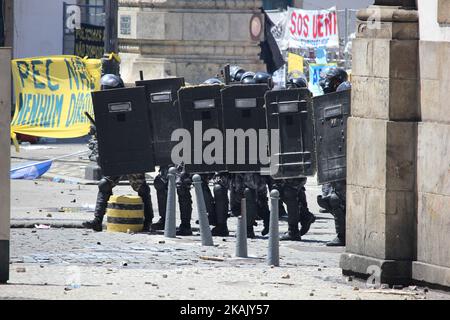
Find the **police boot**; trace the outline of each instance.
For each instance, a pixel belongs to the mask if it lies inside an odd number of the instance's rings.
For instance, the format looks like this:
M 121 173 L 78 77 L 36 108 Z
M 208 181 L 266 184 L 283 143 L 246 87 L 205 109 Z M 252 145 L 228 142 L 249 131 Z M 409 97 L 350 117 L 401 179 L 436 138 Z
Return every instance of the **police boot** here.
M 97 232 L 101 232 L 103 228 L 102 225 L 102 219 L 95 217 L 94 219 L 90 221 L 86 221 L 82 223 L 83 228 L 90 229 L 91 229 Z
M 310 212 L 308 211 L 310 210 L 306 210 L 303 215 L 302 219 L 301 220 L 301 224 L 300 235 L 302 236 L 308 233 L 309 230 L 312 223 L 313 223 L 317 220 L 316 219 L 315 215 Z
M 301 237 L 300 232 L 298 228 L 298 225 L 289 225 L 289 227 L 288 232 L 283 235 L 280 237 L 280 241 L 301 241 Z
M 333 210 L 332 213 L 334 215 L 335 219 L 335 224 L 337 236 L 334 240 L 331 241 L 326 244 L 328 246 L 345 246 L 346 242 L 345 235 L 345 213 L 340 207 L 339 209 Z
M 111 184 L 107 179 L 103 178 L 98 185 L 99 191 L 97 196 L 95 212 L 95 218 L 90 221 L 86 221 L 82 224 L 83 228 L 92 229 L 97 232 L 101 232 L 103 228 L 102 227 L 103 218 L 106 213 L 107 204 L 112 194 L 112 188 Z
M 176 234 L 178 236 L 192 236 L 193 234 L 190 223 L 183 223 L 183 221 L 177 229 Z
M 219 224 L 211 230 L 212 236 L 228 237 L 229 236 L 229 232 L 228 228 L 226 224 Z
M 151 228 L 156 231 L 159 230 L 164 230 L 165 228 L 165 217 L 161 217 L 156 223 L 152 224 Z

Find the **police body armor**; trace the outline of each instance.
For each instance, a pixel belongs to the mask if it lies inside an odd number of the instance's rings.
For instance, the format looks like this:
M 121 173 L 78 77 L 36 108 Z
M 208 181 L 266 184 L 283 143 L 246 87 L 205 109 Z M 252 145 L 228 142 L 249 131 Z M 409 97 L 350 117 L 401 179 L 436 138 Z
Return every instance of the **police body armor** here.
M 312 100 L 309 90 L 305 88 L 297 88 L 299 89 L 279 90 L 271 91 L 266 93 L 266 111 L 267 123 L 270 136 L 274 134 L 273 130 L 278 130 L 279 134 L 278 150 L 272 143 L 272 136 L 269 140 L 270 144 L 271 164 L 271 174 L 274 179 L 281 179 L 302 178 L 315 175 L 316 169 L 316 163 L 313 120 Z
M 261 168 L 261 161 L 260 156 L 262 152 L 267 159 L 268 153 L 267 138 L 260 141 L 259 130 L 266 130 L 265 108 L 264 107 L 265 102 L 264 97 L 269 87 L 265 84 L 255 84 L 253 85 L 234 85 L 224 88 L 221 92 L 222 96 L 223 120 L 224 132 L 229 129 L 239 133 L 235 130 L 241 129 L 245 132 L 250 129 L 257 135 L 253 135 L 250 131 L 248 140 L 244 134 L 242 137 L 235 137 L 234 142 L 234 150 L 226 150 L 225 159 L 229 156 L 231 161 L 227 161 L 227 170 L 232 173 L 243 172 L 260 172 Z
M 198 86 L 181 88 L 178 93 L 180 116 L 181 114 L 182 127 L 191 133 L 191 159 L 190 163 L 185 163 L 185 167 L 186 171 L 192 174 L 213 173 L 226 171 L 225 160 L 221 163 L 206 163 L 203 154 L 205 148 L 211 142 L 203 142 L 203 134 L 209 129 L 218 129 L 223 133 L 222 111 L 221 100 L 221 85 L 200 85 Z
M 155 172 L 155 166 L 153 153 L 151 133 L 149 125 L 147 107 L 147 101 L 144 87 L 137 87 L 135 88 L 124 88 L 93 92 L 92 97 L 95 115 L 97 133 L 99 157 L 99 164 L 105 176 L 116 176 L 146 172 Z
M 164 79 L 141 81 L 136 81 L 136 86 L 144 86 L 146 90 L 146 95 L 148 102 L 150 118 L 150 127 L 152 132 L 154 153 L 155 159 L 155 164 L 159 166 L 166 166 L 172 164 L 171 152 L 176 143 L 171 141 L 172 132 L 181 127 L 181 121 L 179 109 L 177 93 L 180 88 L 185 84 L 184 78 L 170 78 Z
M 316 143 L 318 179 L 318 184 L 322 184 L 344 180 L 346 179 L 346 144 L 347 137 L 346 133 L 347 125 L 347 120 L 350 115 L 351 95 L 351 89 L 346 91 L 336 92 L 320 96 L 314 97 L 313 102 Z

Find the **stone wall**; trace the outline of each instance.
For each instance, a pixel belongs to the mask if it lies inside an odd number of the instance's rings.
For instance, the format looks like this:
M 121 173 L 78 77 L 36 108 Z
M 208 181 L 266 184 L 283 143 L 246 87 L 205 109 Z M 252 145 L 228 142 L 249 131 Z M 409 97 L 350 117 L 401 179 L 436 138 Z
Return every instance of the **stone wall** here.
M 418 126 L 417 171 L 418 205 L 417 220 L 417 261 L 413 263 L 413 279 L 450 287 L 450 250 L 448 246 L 450 242 L 450 109 L 450 76 L 448 69 L 450 62 L 450 26 L 443 24 L 439 24 L 439 20 L 444 21 L 450 21 L 450 1 L 446 0 L 419 1 L 419 9 L 421 25 L 420 29 L 421 39 L 419 46 L 419 51 L 421 86 L 421 113 L 422 121 Z
M 258 40 L 252 39 L 250 32 L 250 20 L 254 14 L 260 14 L 261 0 L 242 1 L 229 0 L 219 1 L 199 0 L 191 1 L 169 0 L 121 0 L 119 4 L 119 49 L 122 59 L 122 76 L 126 82 L 133 82 L 138 79 L 140 70 L 144 70 L 145 79 L 175 76 L 184 76 L 189 83 L 199 83 L 219 73 L 220 69 L 227 63 L 238 64 L 247 69 L 257 71 L 266 69 L 259 58 L 260 49 Z
M 0 283 L 6 282 L 9 278 L 9 250 L 10 228 L 10 179 L 9 175 L 10 165 L 10 138 L 9 134 L 10 126 L 11 98 L 11 48 L 0 48 L 0 132 L 2 132 L 0 139 L 0 184 L 1 188 L 0 197 Z

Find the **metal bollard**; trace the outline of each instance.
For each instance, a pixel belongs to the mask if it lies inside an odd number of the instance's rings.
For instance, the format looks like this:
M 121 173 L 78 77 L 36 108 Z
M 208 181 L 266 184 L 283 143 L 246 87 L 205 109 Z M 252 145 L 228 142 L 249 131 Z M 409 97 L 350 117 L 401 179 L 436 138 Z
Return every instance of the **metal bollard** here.
M 248 258 L 247 243 L 247 225 L 246 200 L 244 197 L 241 201 L 241 215 L 238 219 L 236 234 L 236 257 L 244 258 Z
M 173 167 L 169 169 L 168 176 L 168 191 L 166 211 L 164 236 L 168 238 L 176 238 L 176 179 L 177 169 Z
M 206 206 L 203 194 L 202 185 L 202 180 L 200 175 L 193 175 L 193 183 L 195 190 L 199 220 L 200 232 L 203 247 L 204 246 L 214 246 L 211 230 L 209 226 L 208 214 L 207 213 Z
M 268 250 L 267 261 L 268 265 L 272 266 L 279 266 L 279 201 L 280 195 L 277 190 L 273 190 L 270 194 L 271 202 L 269 234 L 269 245 Z

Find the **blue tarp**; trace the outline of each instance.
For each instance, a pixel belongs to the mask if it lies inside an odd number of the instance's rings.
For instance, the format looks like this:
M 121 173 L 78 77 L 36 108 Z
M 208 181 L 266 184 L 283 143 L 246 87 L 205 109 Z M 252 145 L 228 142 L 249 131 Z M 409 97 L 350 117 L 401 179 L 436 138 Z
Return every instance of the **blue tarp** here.
M 16 179 L 33 180 L 39 178 L 49 170 L 52 164 L 52 160 L 42 162 L 25 164 L 21 164 L 14 168 L 10 169 L 10 179 Z

